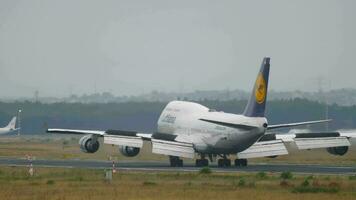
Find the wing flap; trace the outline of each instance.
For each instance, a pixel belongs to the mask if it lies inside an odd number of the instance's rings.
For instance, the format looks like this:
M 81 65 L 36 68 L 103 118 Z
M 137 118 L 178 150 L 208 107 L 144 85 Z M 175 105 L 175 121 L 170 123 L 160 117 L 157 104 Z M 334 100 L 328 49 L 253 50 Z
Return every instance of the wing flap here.
M 241 159 L 264 157 L 273 156 L 284 155 L 288 154 L 288 152 L 284 144 L 281 140 L 274 140 L 272 141 L 268 141 L 258 142 L 253 145 L 247 149 L 237 154 L 238 158 Z
M 349 146 L 351 145 L 349 141 L 346 137 L 319 137 L 315 138 L 295 138 L 294 140 L 299 150 L 308 149 L 325 148 L 332 147 Z
M 107 144 L 117 145 L 124 146 L 128 146 L 133 147 L 142 148 L 143 144 L 143 140 L 141 137 L 133 136 L 129 136 L 111 135 L 104 135 L 104 143 Z
M 112 135 L 128 136 L 136 136 L 137 132 L 133 131 L 119 130 L 114 130 L 110 129 L 104 132 L 107 134 Z
M 195 152 L 192 144 L 190 143 L 177 142 L 162 140 L 156 139 L 152 139 L 152 152 L 157 154 L 161 154 L 165 155 L 182 157 L 187 158 L 194 158 L 195 154 Z

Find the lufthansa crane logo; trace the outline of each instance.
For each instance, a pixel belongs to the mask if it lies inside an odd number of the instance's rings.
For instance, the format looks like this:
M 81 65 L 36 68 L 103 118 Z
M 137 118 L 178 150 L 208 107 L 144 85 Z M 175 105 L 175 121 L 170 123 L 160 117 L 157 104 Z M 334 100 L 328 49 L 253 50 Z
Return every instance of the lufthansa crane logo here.
M 266 96 L 266 83 L 264 78 L 262 74 L 260 73 L 258 76 L 258 77 L 255 84 L 256 85 L 255 90 L 255 95 L 256 101 L 259 105 L 260 104 L 264 103 Z

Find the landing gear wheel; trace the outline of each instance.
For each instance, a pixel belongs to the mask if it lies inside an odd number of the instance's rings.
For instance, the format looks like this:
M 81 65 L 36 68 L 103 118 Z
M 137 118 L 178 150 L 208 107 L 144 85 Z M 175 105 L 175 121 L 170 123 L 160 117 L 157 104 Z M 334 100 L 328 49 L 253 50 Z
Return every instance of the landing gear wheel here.
M 196 165 L 195 163 L 196 167 L 204 167 L 209 165 L 209 163 L 207 159 L 197 159 L 196 161 Z
M 223 167 L 224 165 L 224 159 L 218 159 L 218 167 Z
M 180 158 L 175 156 L 170 156 L 170 166 L 173 167 L 183 167 L 183 161 L 182 159 L 178 159 Z
M 218 167 L 230 167 L 231 165 L 231 160 L 229 159 L 218 159 Z
M 177 163 L 177 167 L 183 167 L 183 160 L 181 159 L 179 159 Z
M 229 159 L 225 159 L 225 165 L 226 167 L 230 167 L 231 165 L 231 160 Z
M 235 159 L 235 166 L 238 167 L 246 167 L 248 163 L 247 160 L 248 159 Z
M 203 162 L 203 166 L 205 166 L 205 167 L 209 165 L 209 163 L 208 159 L 204 159 Z

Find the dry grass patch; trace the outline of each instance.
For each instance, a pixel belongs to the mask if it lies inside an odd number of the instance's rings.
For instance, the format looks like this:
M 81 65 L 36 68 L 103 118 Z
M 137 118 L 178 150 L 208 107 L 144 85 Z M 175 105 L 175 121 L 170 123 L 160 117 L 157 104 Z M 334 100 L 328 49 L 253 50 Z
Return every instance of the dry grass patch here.
M 23 199 L 71 199 L 75 200 L 82 199 L 148 199 L 192 199 L 196 200 L 203 199 L 240 199 L 290 199 L 288 200 L 301 199 L 305 200 L 312 199 L 321 199 L 325 200 L 332 199 L 355 199 L 356 195 L 354 188 L 356 188 L 356 181 L 350 180 L 348 176 L 342 177 L 330 176 L 326 180 L 324 176 L 315 176 L 311 178 L 304 176 L 295 175 L 293 179 L 287 181 L 292 186 L 284 187 L 280 185 L 281 179 L 279 174 L 268 174 L 268 178 L 260 178 L 261 174 L 255 173 L 223 173 L 199 174 L 199 172 L 194 173 L 156 172 L 119 172 L 114 175 L 111 183 L 104 181 L 104 170 L 76 169 L 40 168 L 36 168 L 35 176 L 31 177 L 27 174 L 27 169 L 22 167 L 0 167 L 0 196 L 4 199 L 14 200 Z M 316 193 L 306 190 L 301 192 L 293 193 L 293 190 L 301 185 L 308 178 L 310 183 L 309 187 L 313 188 L 312 182 L 317 180 L 319 185 L 328 188 L 336 184 L 338 185 L 339 189 L 336 193 L 329 193 L 321 190 Z

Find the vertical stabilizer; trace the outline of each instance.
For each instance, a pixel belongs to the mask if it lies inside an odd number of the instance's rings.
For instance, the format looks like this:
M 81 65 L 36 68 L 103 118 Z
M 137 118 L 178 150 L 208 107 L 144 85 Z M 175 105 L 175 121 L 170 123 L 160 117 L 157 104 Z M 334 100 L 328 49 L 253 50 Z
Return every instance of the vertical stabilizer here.
M 16 123 L 16 117 L 13 117 L 12 119 L 6 127 L 7 128 L 11 129 L 15 129 Z
M 265 57 L 262 62 L 261 67 L 256 80 L 255 83 L 252 93 L 245 109 L 243 115 L 250 117 L 264 117 L 265 115 L 265 107 L 267 98 L 268 84 L 270 65 L 270 59 L 269 57 Z

